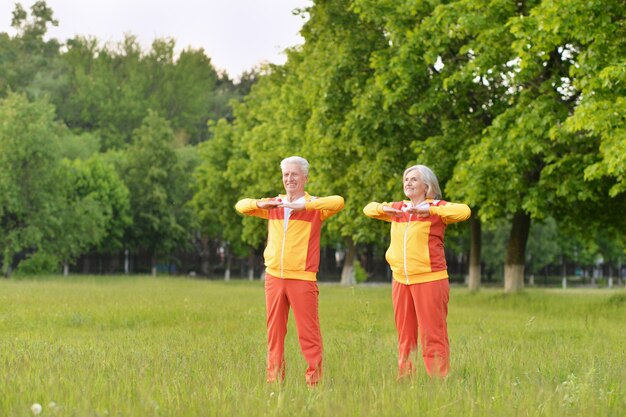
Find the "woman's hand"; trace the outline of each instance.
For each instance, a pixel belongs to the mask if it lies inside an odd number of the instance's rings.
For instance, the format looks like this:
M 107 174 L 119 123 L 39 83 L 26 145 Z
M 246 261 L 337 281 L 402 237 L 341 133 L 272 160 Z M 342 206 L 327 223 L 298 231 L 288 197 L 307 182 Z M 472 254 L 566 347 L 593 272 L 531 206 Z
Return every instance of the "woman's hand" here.
M 421 203 L 416 206 L 412 207 L 407 207 L 406 210 L 407 213 L 414 214 L 420 217 L 429 217 L 430 215 L 430 206 L 429 204 L 424 202 L 425 203 Z
M 283 203 L 279 205 L 279 207 L 292 209 L 294 211 L 301 211 L 305 210 L 305 204 L 304 202 L 300 203 L 293 203 L 284 201 Z
M 387 206 L 383 206 L 382 208 L 383 212 L 393 217 L 400 217 L 403 215 L 403 211 L 401 210 L 396 209 L 392 207 Z

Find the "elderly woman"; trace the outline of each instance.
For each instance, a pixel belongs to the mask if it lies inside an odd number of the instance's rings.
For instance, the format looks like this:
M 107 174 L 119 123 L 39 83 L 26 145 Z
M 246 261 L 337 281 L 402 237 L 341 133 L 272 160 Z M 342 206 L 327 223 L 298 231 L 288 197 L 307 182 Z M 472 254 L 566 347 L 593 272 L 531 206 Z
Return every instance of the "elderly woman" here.
M 431 169 L 423 165 L 415 165 L 406 169 L 403 176 L 404 192 L 408 200 L 389 203 L 370 202 L 363 210 L 367 216 L 391 223 L 391 242 L 385 256 L 393 272 L 392 295 L 395 321 L 398 333 L 399 365 L 398 378 L 410 375 L 415 371 L 410 355 L 417 347 L 418 330 L 420 338 L 423 358 L 429 376 L 445 377 L 449 370 L 449 345 L 446 322 L 448 309 L 449 289 L 447 267 L 444 252 L 444 233 L 446 225 L 467 220 L 471 213 L 467 205 L 447 202 L 441 199 L 441 193 L 437 178 Z

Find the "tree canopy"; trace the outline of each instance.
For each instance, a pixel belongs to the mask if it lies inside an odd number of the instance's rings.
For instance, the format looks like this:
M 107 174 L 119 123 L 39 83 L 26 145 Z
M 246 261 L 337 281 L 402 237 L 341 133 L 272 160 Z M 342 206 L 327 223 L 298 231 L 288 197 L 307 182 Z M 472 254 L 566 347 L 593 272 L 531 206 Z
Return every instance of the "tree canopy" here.
M 599 259 L 619 271 L 622 265 L 626 219 L 617 208 L 626 206 L 626 27 L 622 0 L 536 0 L 519 2 L 470 0 L 416 2 L 412 0 L 315 0 L 310 7 L 296 11 L 306 19 L 301 31 L 305 44 L 287 50 L 287 63 L 250 70 L 237 82 L 216 71 L 204 50 L 177 50 L 175 39 L 157 39 L 144 51 L 132 34 L 114 46 L 86 36 L 62 41 L 46 38 L 48 27 L 60 24 L 44 1 L 35 2 L 29 13 L 18 3 L 11 20 L 17 35 L 0 34 L 0 243 L 5 271 L 37 253 L 68 263 L 86 253 L 111 254 L 125 250 L 151 255 L 152 268 L 183 253 L 196 253 L 203 259 L 202 273 L 211 274 L 210 261 L 234 255 L 252 260 L 265 241 L 266 231 L 261 220 L 238 216 L 232 207 L 240 197 L 271 197 L 282 191 L 279 163 L 286 156 L 299 155 L 311 161 L 309 192 L 314 195 L 341 194 L 346 200 L 345 210 L 328 221 L 322 244 L 344 255 L 342 283 L 353 284 L 355 264 L 381 256 L 388 242 L 388 228 L 361 215 L 367 202 L 403 199 L 401 177 L 404 168 L 422 162 L 437 172 L 446 200 L 466 202 L 474 211 L 471 224 L 450 227 L 447 248 L 464 263 L 471 246 L 470 269 L 479 280 L 481 263 L 491 272 L 502 267 L 506 291 L 523 289 L 524 277 L 560 263 L 598 265 Z M 481 253 L 502 259 L 481 260 Z

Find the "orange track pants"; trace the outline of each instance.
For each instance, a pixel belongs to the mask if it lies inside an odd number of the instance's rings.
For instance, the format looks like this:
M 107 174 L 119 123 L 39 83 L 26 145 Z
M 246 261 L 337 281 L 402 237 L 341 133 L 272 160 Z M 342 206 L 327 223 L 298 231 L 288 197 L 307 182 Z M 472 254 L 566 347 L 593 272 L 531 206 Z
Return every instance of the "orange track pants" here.
M 446 319 L 447 319 L 449 295 L 449 281 L 445 279 L 420 284 L 404 285 L 393 279 L 392 290 L 392 297 L 394 309 L 394 316 L 398 334 L 398 341 L 399 355 L 398 364 L 399 368 L 398 373 L 399 378 L 409 375 L 415 371 L 411 358 L 411 353 L 417 349 L 418 328 L 421 343 L 422 355 L 428 375 L 440 377 L 445 377 L 449 370 L 449 344 Z
M 284 343 L 287 330 L 289 307 L 293 308 L 294 316 L 301 350 L 308 366 L 305 373 L 306 384 L 315 385 L 320 380 L 322 373 L 322 340 L 319 322 L 318 307 L 318 298 L 319 290 L 316 282 L 293 279 L 282 279 L 266 274 L 265 279 L 265 288 L 267 323 L 268 351 L 267 356 L 267 382 L 283 381 L 285 374 Z

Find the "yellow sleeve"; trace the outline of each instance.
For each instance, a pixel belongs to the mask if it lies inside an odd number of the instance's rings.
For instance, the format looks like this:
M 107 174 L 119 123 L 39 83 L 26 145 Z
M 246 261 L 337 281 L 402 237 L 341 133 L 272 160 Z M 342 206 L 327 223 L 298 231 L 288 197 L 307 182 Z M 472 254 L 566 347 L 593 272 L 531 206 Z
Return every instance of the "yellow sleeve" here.
M 257 207 L 257 201 L 263 201 L 269 199 L 242 199 L 236 203 L 235 208 L 239 213 L 246 215 L 258 217 L 266 219 L 270 218 L 269 217 L 269 210 L 265 209 L 261 209 Z
M 389 203 L 385 202 L 381 203 L 375 202 L 371 202 L 364 207 L 363 211 L 365 215 L 372 218 L 389 222 L 391 222 L 391 216 L 387 214 L 383 211 L 383 206 L 391 207 L 393 203 Z
M 325 220 L 332 216 L 336 214 L 344 208 L 344 200 L 342 196 L 332 195 L 334 196 L 320 197 L 315 198 L 305 203 L 305 210 L 319 210 L 321 220 Z
M 464 221 L 470 217 L 471 213 L 470 207 L 465 204 L 459 203 L 453 203 L 447 202 L 445 205 L 435 206 L 436 205 L 430 206 L 430 215 L 437 215 L 441 217 L 444 224 L 449 224 Z

